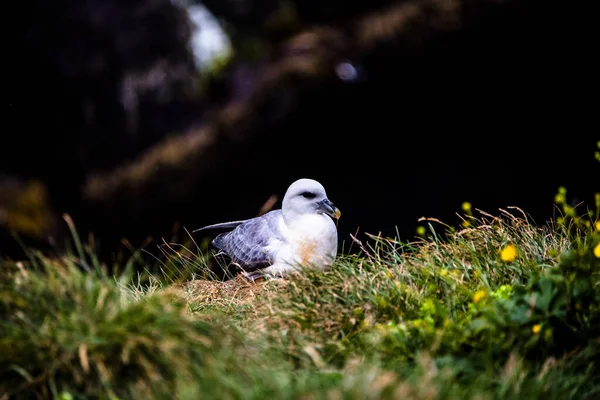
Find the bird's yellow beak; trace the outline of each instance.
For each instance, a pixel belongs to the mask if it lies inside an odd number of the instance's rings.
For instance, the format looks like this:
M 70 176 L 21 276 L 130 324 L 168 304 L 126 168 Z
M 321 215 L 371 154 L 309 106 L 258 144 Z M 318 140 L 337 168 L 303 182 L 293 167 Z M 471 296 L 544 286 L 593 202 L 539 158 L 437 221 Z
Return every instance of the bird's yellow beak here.
M 341 211 L 336 207 L 335 207 L 333 215 L 333 218 L 338 219 L 341 217 Z

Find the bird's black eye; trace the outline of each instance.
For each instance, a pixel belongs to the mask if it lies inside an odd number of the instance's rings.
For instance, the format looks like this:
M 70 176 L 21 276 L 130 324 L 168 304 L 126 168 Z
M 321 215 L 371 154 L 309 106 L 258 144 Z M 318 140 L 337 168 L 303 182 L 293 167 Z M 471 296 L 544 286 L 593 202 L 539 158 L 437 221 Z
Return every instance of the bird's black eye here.
M 311 192 L 305 191 L 300 194 L 305 198 L 310 199 L 312 199 L 316 197 L 316 194 Z

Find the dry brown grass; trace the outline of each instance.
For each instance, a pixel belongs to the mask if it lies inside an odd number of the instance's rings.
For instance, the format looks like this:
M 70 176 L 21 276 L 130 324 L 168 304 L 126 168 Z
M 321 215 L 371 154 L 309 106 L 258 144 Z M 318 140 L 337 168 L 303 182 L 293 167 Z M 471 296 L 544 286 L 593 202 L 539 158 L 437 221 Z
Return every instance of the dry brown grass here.
M 263 280 L 251 282 L 246 279 L 240 274 L 232 279 L 227 281 L 205 280 L 201 279 L 192 281 L 185 285 L 188 301 L 196 303 L 210 304 L 228 302 L 239 304 L 243 304 L 254 300 L 264 292 L 264 287 L 267 282 Z

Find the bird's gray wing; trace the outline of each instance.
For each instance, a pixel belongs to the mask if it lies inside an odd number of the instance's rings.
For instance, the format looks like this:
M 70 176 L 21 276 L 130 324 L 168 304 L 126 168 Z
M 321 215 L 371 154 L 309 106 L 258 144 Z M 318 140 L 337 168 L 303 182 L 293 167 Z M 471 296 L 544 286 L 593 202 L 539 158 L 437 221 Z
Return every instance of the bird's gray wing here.
M 281 214 L 281 210 L 275 210 L 256 218 L 251 219 L 238 226 L 232 231 L 218 235 L 212 242 L 215 247 L 221 250 L 243 269 L 247 271 L 255 270 L 272 264 L 275 254 L 272 250 L 268 250 L 267 247 L 272 239 L 282 240 L 280 233 L 278 231 L 277 225 Z

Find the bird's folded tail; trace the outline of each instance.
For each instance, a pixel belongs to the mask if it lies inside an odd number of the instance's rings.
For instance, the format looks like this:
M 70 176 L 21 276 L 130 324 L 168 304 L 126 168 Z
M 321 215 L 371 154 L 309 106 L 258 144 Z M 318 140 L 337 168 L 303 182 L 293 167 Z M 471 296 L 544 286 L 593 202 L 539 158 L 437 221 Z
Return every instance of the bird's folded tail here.
M 219 223 L 202 227 L 193 231 L 193 232 L 197 232 L 202 230 L 211 229 L 227 229 L 234 228 L 249 220 L 238 220 L 240 221 L 235 221 Z

